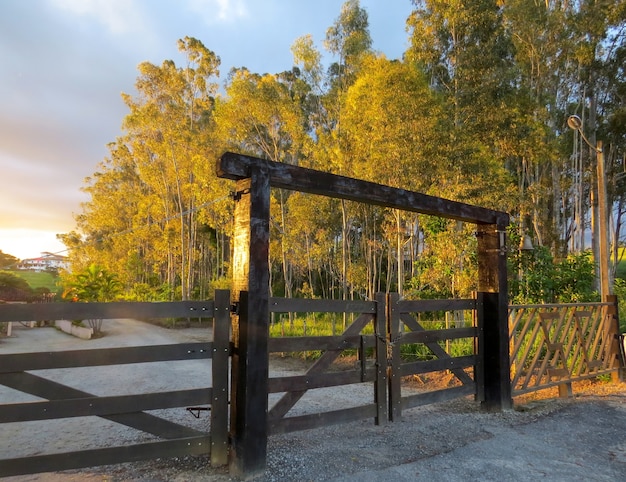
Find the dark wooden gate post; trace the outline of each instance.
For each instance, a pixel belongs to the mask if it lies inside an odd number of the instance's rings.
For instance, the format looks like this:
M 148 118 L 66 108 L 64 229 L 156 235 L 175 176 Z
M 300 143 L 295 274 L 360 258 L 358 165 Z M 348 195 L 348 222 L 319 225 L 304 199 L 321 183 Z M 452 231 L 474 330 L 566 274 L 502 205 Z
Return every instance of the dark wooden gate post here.
M 213 338 L 212 373 L 213 396 L 211 406 L 211 465 L 216 466 L 226 465 L 228 461 L 228 371 L 230 352 L 230 292 L 226 290 L 216 290 L 214 299 Z
M 512 407 L 510 372 L 507 281 L 506 250 L 506 229 L 508 225 L 508 215 L 502 215 L 496 224 L 481 224 L 477 225 L 478 249 L 478 267 L 479 273 L 477 302 L 478 348 L 478 363 L 476 376 L 478 397 L 486 410 L 500 410 Z
M 389 417 L 390 421 L 395 422 L 401 421 L 402 407 L 401 377 L 401 360 L 400 355 L 401 353 L 399 341 L 400 335 L 400 316 L 398 309 L 399 293 L 390 293 L 387 297 L 387 322 L 388 350 L 387 354 L 389 393 Z
M 247 479 L 263 473 L 266 467 L 268 428 L 268 386 L 269 364 L 268 343 L 269 329 L 269 231 L 270 187 L 268 169 L 263 166 L 250 167 L 249 178 L 238 180 L 236 184 L 234 219 L 233 289 L 232 299 L 238 309 L 233 317 L 233 341 L 231 397 L 231 444 L 230 473 Z

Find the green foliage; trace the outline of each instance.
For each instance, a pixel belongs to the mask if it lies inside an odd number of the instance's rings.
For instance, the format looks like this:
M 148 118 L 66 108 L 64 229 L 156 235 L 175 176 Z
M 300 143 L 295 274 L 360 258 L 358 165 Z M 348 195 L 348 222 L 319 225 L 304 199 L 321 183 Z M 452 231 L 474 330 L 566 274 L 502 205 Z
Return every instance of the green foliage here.
M 8 269 L 13 267 L 16 266 L 19 261 L 19 259 L 14 256 L 4 253 L 1 249 L 0 251 L 0 269 Z
M 614 292 L 618 299 L 619 316 L 620 326 L 620 333 L 626 333 L 626 279 L 616 279 L 614 286 Z
M 39 272 L 27 270 L 18 270 L 10 272 L 26 281 L 32 289 L 42 288 L 47 292 L 53 293 L 59 291 L 58 281 L 59 283 L 59 277 L 55 272 L 41 271 Z
M 117 276 L 99 265 L 93 264 L 81 272 L 68 274 L 63 279 L 63 283 L 65 287 L 63 297 L 68 298 L 74 301 L 89 302 L 106 302 L 115 300 L 122 291 L 122 285 Z
M 128 110 L 121 135 L 109 145 L 109 154 L 84 188 L 90 197 L 77 217 L 77 230 L 61 237 L 70 250 L 72 269 L 78 273 L 95 264 L 108 267 L 124 286 L 126 300 L 207 299 L 216 288 L 230 287 L 232 220 L 231 183 L 215 177 L 214 161 L 226 150 L 345 175 L 509 212 L 516 225 L 536 237 L 534 253 L 510 252 L 511 300 L 519 303 L 594 300 L 592 258 L 577 253 L 589 216 L 589 190 L 594 180 L 594 159 L 565 126 L 566 114 L 577 113 L 589 122 L 585 129 L 590 139 L 605 139 L 609 198 L 626 213 L 626 183 L 620 182 L 626 145 L 624 109 L 626 43 L 622 2 L 544 2 L 481 0 L 470 2 L 417 1 L 407 23 L 409 47 L 401 60 L 391 60 L 373 52 L 367 12 L 357 0 L 348 0 L 325 35 L 326 58 L 309 35 L 297 39 L 292 48 L 295 66 L 284 72 L 259 74 L 240 67 L 223 78 L 224 90 L 219 92 L 219 57 L 195 38 L 186 37 L 177 43 L 184 60 L 180 66 L 172 60 L 138 65 L 137 96 L 122 95 Z M 478 287 L 475 227 L 439 218 L 274 190 L 271 201 L 270 288 L 274 295 L 372 299 L 377 291 L 393 291 L 420 298 L 465 297 Z
M 10 272 L 4 271 L 0 271 L 0 299 L 7 301 L 30 301 L 33 297 L 33 292 L 28 283 L 23 279 Z
M 511 304 L 553 303 L 568 303 L 598 301 L 598 294 L 593 288 L 594 276 L 594 265 L 589 253 L 572 254 L 559 261 L 555 261 L 547 248 L 540 246 L 534 248 L 533 252 L 520 252 L 509 258 L 509 282 Z

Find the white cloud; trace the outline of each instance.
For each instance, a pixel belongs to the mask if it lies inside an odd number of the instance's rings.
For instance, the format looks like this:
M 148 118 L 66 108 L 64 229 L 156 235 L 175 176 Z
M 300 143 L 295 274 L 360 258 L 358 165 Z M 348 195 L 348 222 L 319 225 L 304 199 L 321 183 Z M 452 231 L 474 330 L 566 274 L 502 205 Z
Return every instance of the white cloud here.
M 248 10 L 243 0 L 188 0 L 188 9 L 196 13 L 201 16 L 205 23 L 210 25 L 220 21 L 223 22 L 232 22 L 248 16 Z
M 141 10 L 134 1 L 128 0 L 49 0 L 50 4 L 56 8 L 73 14 L 79 16 L 94 19 L 102 24 L 111 32 L 115 34 L 124 34 L 143 30 L 141 23 L 141 19 L 145 17 L 141 14 Z

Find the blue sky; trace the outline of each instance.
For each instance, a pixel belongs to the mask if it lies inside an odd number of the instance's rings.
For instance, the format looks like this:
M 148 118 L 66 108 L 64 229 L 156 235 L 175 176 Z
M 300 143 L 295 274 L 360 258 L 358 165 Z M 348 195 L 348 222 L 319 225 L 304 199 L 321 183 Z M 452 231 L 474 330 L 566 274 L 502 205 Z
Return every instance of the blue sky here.
M 80 212 L 80 202 L 87 199 L 80 190 L 86 177 L 94 173 L 98 164 L 107 154 L 106 145 L 121 133 L 121 123 L 127 111 L 121 99 L 121 92 L 133 94 L 138 64 L 146 60 L 158 64 L 167 59 L 182 62 L 175 45 L 177 40 L 186 36 L 198 38 L 221 58 L 221 79 L 231 68 L 244 66 L 255 73 L 275 73 L 290 69 L 293 65 L 290 47 L 296 38 L 310 33 L 320 49 L 327 29 L 339 15 L 344 0 L 79 0 L 0 0 L 0 251 L 22 258 L 38 256 L 41 251 L 59 252 L 64 247 L 55 241 L 55 234 L 67 232 L 74 228 L 73 214 Z M 406 20 L 412 9 L 411 0 L 361 0 L 360 5 L 368 11 L 373 47 L 390 58 L 400 58 L 407 46 Z

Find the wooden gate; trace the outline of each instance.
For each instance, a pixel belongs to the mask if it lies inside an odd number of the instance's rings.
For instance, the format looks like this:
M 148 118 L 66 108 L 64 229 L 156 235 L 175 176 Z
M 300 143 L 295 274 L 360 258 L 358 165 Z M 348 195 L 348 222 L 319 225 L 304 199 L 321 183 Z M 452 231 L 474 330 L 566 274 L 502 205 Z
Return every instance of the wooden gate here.
M 368 418 L 374 418 L 376 423 L 385 423 L 387 419 L 385 341 L 385 295 L 379 295 L 379 302 L 271 298 L 270 308 L 273 313 L 332 313 L 353 314 L 357 317 L 347 325 L 342 334 L 332 336 L 274 337 L 269 340 L 269 353 L 289 353 L 321 350 L 321 354 L 302 375 L 273 377 L 269 381 L 268 394 L 283 393 L 282 397 L 269 409 L 268 424 L 269 434 L 285 433 Z M 324 407 L 325 411 L 293 416 L 286 415 L 309 390 L 319 389 L 364 383 L 373 383 L 372 397 L 367 401 L 367 395 L 347 408 Z M 332 365 L 347 351 L 357 353 L 359 362 L 356 366 L 340 369 Z
M 453 219 L 476 224 L 478 271 L 478 303 L 476 307 L 479 350 L 483 361 L 477 365 L 478 396 L 486 409 L 498 410 L 512 406 L 509 372 L 507 306 L 506 230 L 510 221 L 507 213 L 374 183 L 234 153 L 225 153 L 217 163 L 218 177 L 235 180 L 233 254 L 233 303 L 238 309 L 233 321 L 233 373 L 231 402 L 231 473 L 248 478 L 262 474 L 266 468 L 268 427 L 270 421 L 267 403 L 269 354 L 268 330 L 270 318 L 269 274 L 270 190 L 274 187 Z M 393 340 L 385 340 L 392 347 Z
M 510 346 L 512 387 L 515 395 L 557 386 L 561 396 L 571 396 L 573 382 L 608 374 L 617 375 L 620 366 L 618 340 L 617 298 L 613 294 L 606 303 L 549 304 L 541 305 L 510 305 Z
M 477 395 L 478 391 L 476 374 L 480 362 L 476 352 L 479 331 L 476 325 L 476 310 L 477 304 L 476 299 L 400 301 L 397 294 L 392 294 L 390 298 L 391 312 L 389 337 L 390 341 L 390 359 L 390 420 L 396 420 L 400 418 L 402 410 L 426 404 L 448 400 L 468 395 Z M 403 396 L 401 378 L 410 376 L 442 371 L 448 371 L 454 378 L 454 382 L 448 387 L 427 391 L 425 393 Z M 401 355 L 402 345 L 422 347 L 426 350 L 414 356 L 418 360 L 410 361 L 411 353 L 405 356 L 406 362 Z M 442 325 L 443 313 L 460 313 L 461 317 L 456 317 L 455 326 Z M 437 313 L 440 315 L 421 320 L 420 315 L 428 313 Z M 456 350 L 452 350 L 454 341 L 466 341 L 455 346 Z
M 283 433 L 370 418 L 377 424 L 400 420 L 402 410 L 479 393 L 476 375 L 480 359 L 476 352 L 479 332 L 476 322 L 477 300 L 400 300 L 397 293 L 386 295 L 380 292 L 375 301 L 350 301 L 270 298 L 270 312 L 298 314 L 305 317 L 313 313 L 331 313 L 354 314 L 356 318 L 347 325 L 342 333 L 334 336 L 271 337 L 268 342 L 270 354 L 321 351 L 321 355 L 311 362 L 304 374 L 269 378 L 268 394 L 284 394 L 269 408 L 268 425 L 269 434 Z M 310 390 L 342 387 L 347 385 L 365 385 L 369 390 L 364 392 L 347 407 L 338 408 L 325 405 L 312 413 L 293 415 L 289 413 Z M 449 387 L 430 389 L 426 383 L 419 392 L 402 395 L 403 380 L 414 375 L 424 375 L 433 372 L 448 372 L 456 379 Z M 457 313 L 455 326 L 445 326 L 445 313 Z M 350 363 L 336 363 L 345 353 Z M 412 346 L 420 351 L 417 355 L 409 353 Z
M 230 313 L 229 291 L 217 291 L 215 301 L 197 302 L 150 303 L 54 303 L 23 305 L 0 305 L 0 322 L 91 319 L 212 318 L 213 341 L 167 345 L 123 347 L 70 351 L 0 354 L 0 384 L 43 400 L 0 405 L 0 423 L 21 423 L 75 417 L 99 417 L 159 437 L 158 441 L 61 453 L 39 454 L 18 458 L 0 460 L 0 477 L 79 468 L 156 458 L 210 453 L 212 465 L 223 465 L 227 463 L 228 445 L 228 376 Z M 206 388 L 111 396 L 98 396 L 48 379 L 37 371 L 59 368 L 91 367 L 165 361 L 195 360 L 212 359 L 211 367 L 206 365 L 207 383 Z M 210 430 L 200 431 L 145 412 L 150 410 L 202 406 L 211 405 Z M 208 381 L 212 375 L 212 386 Z

